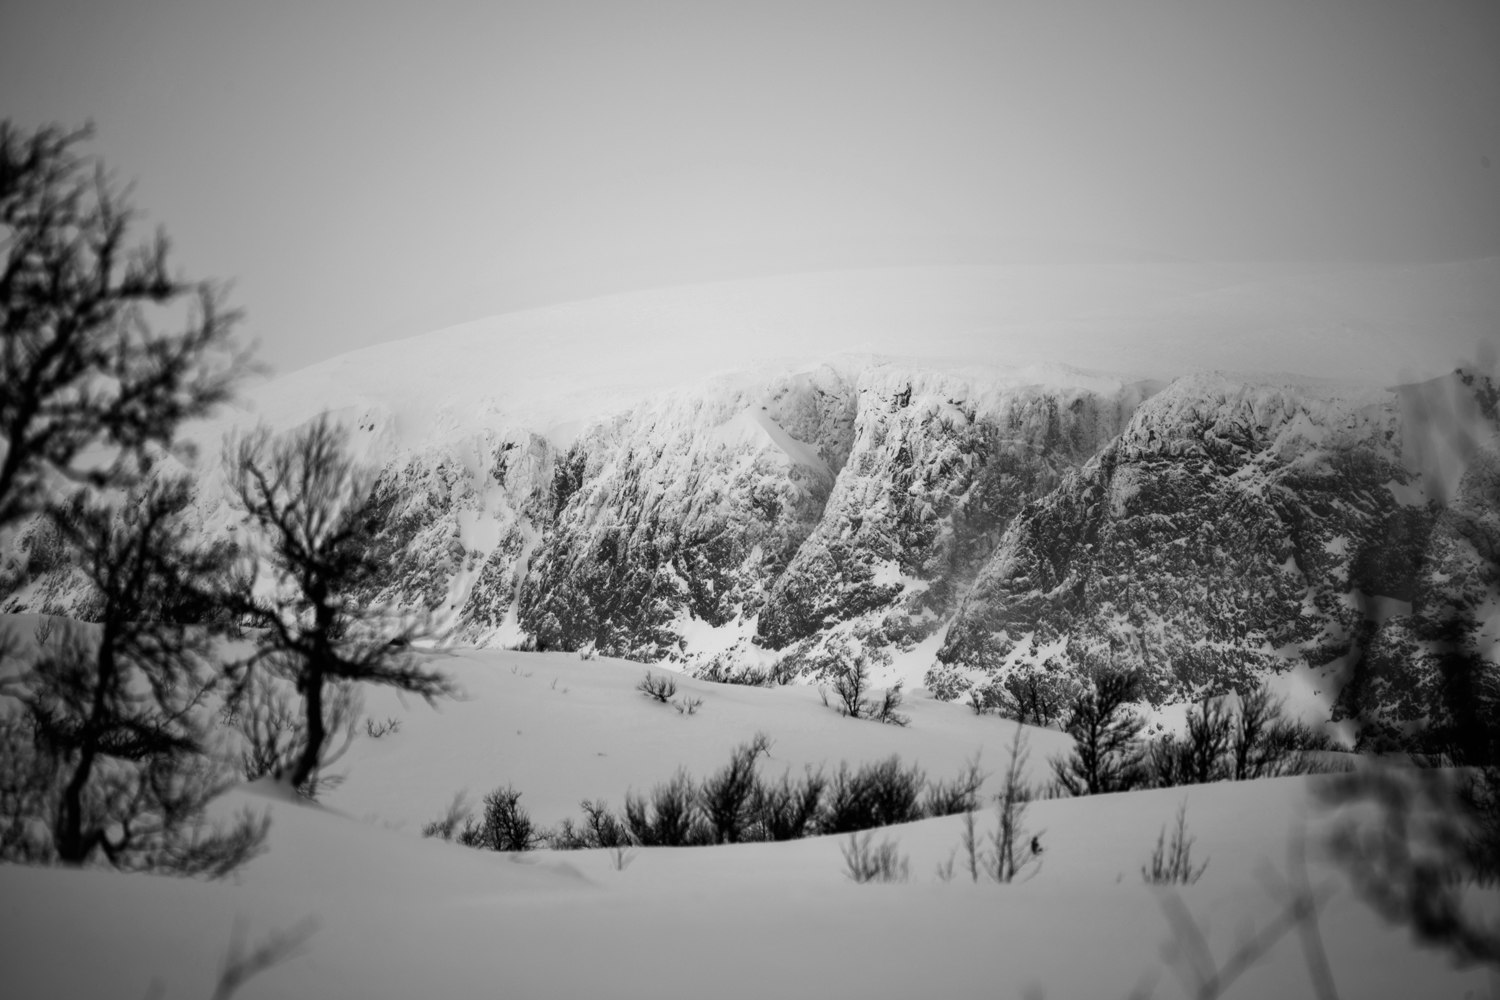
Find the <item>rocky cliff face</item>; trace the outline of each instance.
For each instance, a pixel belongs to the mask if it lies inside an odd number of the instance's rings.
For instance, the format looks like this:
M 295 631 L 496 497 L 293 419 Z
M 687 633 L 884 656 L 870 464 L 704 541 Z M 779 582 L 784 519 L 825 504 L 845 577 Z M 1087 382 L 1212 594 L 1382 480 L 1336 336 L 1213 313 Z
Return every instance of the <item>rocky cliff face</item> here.
M 1495 611 L 1497 512 L 1493 403 L 1485 403 L 1462 468 L 1451 468 L 1457 494 L 1442 506 L 1444 487 L 1420 469 L 1433 442 L 1456 426 L 1440 414 L 1417 415 L 1399 392 L 1332 397 L 1302 388 L 1237 384 L 1215 376 L 1181 379 L 1144 404 L 1120 436 L 1015 519 L 958 610 L 928 681 L 954 692 L 1012 677 L 1049 679 L 1107 666 L 1139 669 L 1153 702 L 1179 701 L 1302 666 L 1330 692 L 1342 690 L 1334 716 L 1379 717 L 1390 729 L 1422 718 L 1435 705 L 1440 640 L 1456 614 L 1468 614 L 1470 641 Z M 1454 399 L 1494 399 L 1490 384 L 1457 377 L 1444 387 Z
M 1188 376 L 1164 386 L 1058 373 L 1030 374 L 846 360 L 799 373 L 726 378 L 657 396 L 587 428 L 564 448 L 524 425 L 462 427 L 423 445 L 397 444 L 396 417 L 375 411 L 349 416 L 378 467 L 376 537 L 390 576 L 367 600 L 430 610 L 464 641 L 569 649 L 589 647 L 724 678 L 760 669 L 786 677 L 815 674 L 854 647 L 881 661 L 922 656 L 928 687 L 947 698 L 1017 677 L 1073 677 L 1106 664 L 1139 668 L 1155 701 L 1172 701 L 1298 668 L 1339 696 L 1336 713 L 1380 716 L 1391 736 L 1428 710 L 1452 635 L 1495 618 L 1500 509 L 1495 386 L 1465 375 L 1402 391 L 1336 390 L 1314 384 Z M 9 540 L 0 571 L 4 608 L 87 614 L 87 602 L 44 524 L 30 524 Z M 208 474 L 196 513 L 207 532 L 234 532 L 237 518 Z M 1444 452 L 1445 426 L 1472 430 Z

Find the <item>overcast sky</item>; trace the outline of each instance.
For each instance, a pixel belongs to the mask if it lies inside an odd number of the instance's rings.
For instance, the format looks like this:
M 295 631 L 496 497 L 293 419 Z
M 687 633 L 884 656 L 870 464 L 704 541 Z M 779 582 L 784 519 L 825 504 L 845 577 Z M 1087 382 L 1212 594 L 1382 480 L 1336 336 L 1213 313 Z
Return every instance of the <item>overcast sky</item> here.
M 97 124 L 95 151 L 136 188 L 136 203 L 177 241 L 177 262 L 193 275 L 229 278 L 265 359 L 285 371 L 345 350 L 518 307 L 685 281 L 826 268 L 1086 256 L 1245 260 L 1435 260 L 1500 255 L 1500 4 L 1493 0 L 1225 0 L 848 3 L 433 2 L 0 0 L 0 112 L 28 128 L 47 121 Z

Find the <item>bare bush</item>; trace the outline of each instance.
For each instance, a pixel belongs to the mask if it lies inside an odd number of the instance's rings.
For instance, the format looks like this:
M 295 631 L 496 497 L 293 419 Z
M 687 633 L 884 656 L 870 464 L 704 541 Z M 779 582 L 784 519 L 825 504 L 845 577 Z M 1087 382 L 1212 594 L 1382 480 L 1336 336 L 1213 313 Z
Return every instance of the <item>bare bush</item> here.
M 1331 745 L 1326 737 L 1303 724 L 1285 717 L 1285 699 L 1275 697 L 1267 685 L 1262 685 L 1241 695 L 1230 747 L 1230 773 L 1237 780 L 1308 773 L 1316 769 L 1313 757 L 1315 752 L 1329 749 Z
M 915 765 L 903 770 L 898 756 L 893 755 L 884 761 L 863 765 L 855 772 L 844 761 L 829 784 L 826 809 L 820 827 L 822 833 L 847 833 L 906 822 L 922 818 L 921 797 L 925 781 L 923 772 Z
M 1145 767 L 1149 783 L 1157 788 L 1230 779 L 1240 780 L 1308 773 L 1328 769 L 1318 763 L 1317 753 L 1331 747 L 1329 740 L 1306 725 L 1285 717 L 1285 699 L 1276 698 L 1265 684 L 1240 694 L 1238 710 L 1230 710 L 1223 700 L 1206 700 L 1187 711 L 1187 732 L 1180 737 L 1170 733 L 1150 741 L 1146 749 Z
M 692 780 L 685 771 L 679 769 L 672 779 L 654 787 L 649 797 L 627 793 L 625 800 L 625 821 L 634 842 L 643 846 L 683 846 L 709 843 L 713 838 L 699 812 L 697 791 Z
M 831 702 L 827 689 L 820 689 L 824 703 L 846 717 L 856 719 L 866 719 L 903 727 L 909 724 L 909 718 L 898 711 L 904 700 L 901 681 L 886 690 L 878 699 L 870 696 L 869 657 L 864 653 L 853 654 L 844 644 L 835 649 L 835 660 L 826 670 L 831 677 L 832 688 L 837 700 L 836 705 Z
M 1200 703 L 1189 708 L 1186 717 L 1187 730 L 1183 760 L 1186 781 L 1190 783 L 1206 783 L 1219 780 L 1229 776 L 1226 757 L 1231 745 L 1231 736 L 1234 726 L 1230 713 L 1224 706 L 1223 700 L 1205 697 Z
M 1024 724 L 1046 727 L 1054 726 L 1066 716 L 1068 708 L 1078 693 L 1078 683 L 1053 660 L 1046 665 L 1021 669 L 970 690 L 970 705 L 976 714 L 996 714 Z
M 1185 818 L 1186 802 L 1179 807 L 1170 842 L 1167 838 L 1167 828 L 1163 825 L 1151 859 L 1141 870 L 1145 882 L 1156 885 L 1187 884 L 1196 883 L 1207 868 L 1208 860 L 1195 867 L 1190 853 L 1195 839 L 1186 834 Z
M 757 782 L 752 794 L 751 810 L 756 828 L 764 840 L 785 841 L 807 836 L 817 828 L 827 781 L 820 769 L 816 771 L 809 767 L 800 781 L 793 780 L 788 769 L 777 783 Z
M 750 742 L 737 747 L 732 753 L 730 761 L 719 771 L 703 781 L 699 791 L 699 804 L 716 843 L 732 843 L 744 840 L 750 831 L 751 809 L 757 784 L 756 763 L 760 756 L 769 754 L 770 740 L 764 733 L 757 733 Z
M 1018 725 L 1010 748 L 1008 763 L 1002 779 L 1002 788 L 996 798 L 997 827 L 992 836 L 991 862 L 988 871 L 997 882 L 1010 883 L 1023 873 L 1029 877 L 1039 870 L 1042 857 L 1041 832 L 1033 833 L 1023 825 L 1027 807 L 1032 798 L 1032 791 L 1024 779 L 1024 771 L 1029 755 L 1023 729 Z M 966 849 L 973 865 L 972 822 L 966 832 Z
M 446 841 L 452 841 L 472 814 L 472 809 L 467 802 L 465 792 L 460 792 L 455 794 L 442 816 L 423 825 L 421 833 L 424 838 L 437 838 Z
M 648 671 L 642 681 L 637 684 L 636 690 L 653 699 L 663 704 L 669 703 L 677 691 L 676 681 L 669 676 L 659 676 Z
M 606 803 L 602 800 L 585 800 L 579 804 L 584 814 L 582 824 L 577 824 L 570 818 L 565 818 L 551 837 L 551 843 L 554 848 L 565 850 L 606 848 L 610 849 L 627 848 L 634 844 L 626 823 L 609 811 Z
M 980 769 L 979 754 L 966 762 L 960 773 L 950 782 L 939 781 L 928 786 L 923 805 L 923 814 L 929 817 L 945 816 L 971 812 L 979 807 L 979 792 L 988 775 Z
M 225 702 L 220 719 L 240 735 L 240 770 L 246 780 L 253 781 L 265 777 L 280 779 L 292 771 L 306 754 L 307 742 L 304 708 L 288 680 L 264 671 L 254 671 L 246 678 L 237 696 Z M 346 754 L 356 736 L 362 702 L 358 689 L 349 683 L 330 683 L 322 701 L 323 729 L 327 737 L 314 769 L 296 791 L 305 798 L 314 799 L 341 784 L 344 776 L 328 770 Z
M 909 876 L 909 860 L 898 852 L 898 843 L 886 838 L 878 845 L 873 845 L 873 833 L 867 832 L 862 835 L 851 831 L 847 842 L 840 847 L 845 864 L 845 875 L 856 883 L 879 882 L 905 882 Z
M 378 721 L 371 717 L 365 717 L 365 735 L 372 739 L 379 739 L 387 735 L 393 735 L 401 729 L 401 720 L 394 717 L 388 717 L 382 721 Z
M 462 845 L 500 852 L 524 852 L 534 849 L 548 838 L 535 827 L 527 811 L 518 804 L 522 794 L 509 785 L 491 791 L 485 796 L 482 813 L 478 819 L 468 819 L 456 838 Z

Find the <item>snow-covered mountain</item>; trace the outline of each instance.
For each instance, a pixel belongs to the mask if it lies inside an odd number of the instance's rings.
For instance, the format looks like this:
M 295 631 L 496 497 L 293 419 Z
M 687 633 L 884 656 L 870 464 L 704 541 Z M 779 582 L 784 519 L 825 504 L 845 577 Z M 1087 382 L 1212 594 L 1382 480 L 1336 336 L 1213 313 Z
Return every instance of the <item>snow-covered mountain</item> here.
M 865 651 L 882 680 L 905 678 L 950 698 L 1018 676 L 1069 677 L 1107 660 L 1141 667 L 1154 700 L 1167 703 L 1269 674 L 1303 686 L 1345 715 L 1376 707 L 1392 721 L 1419 717 L 1434 670 L 1424 659 L 1456 607 L 1482 623 L 1495 616 L 1494 552 L 1500 508 L 1494 384 L 1484 373 L 1440 376 L 1459 347 L 1500 324 L 1500 261 L 1419 269 L 1307 270 L 1137 265 L 1090 271 L 974 268 L 805 276 L 628 296 L 516 315 L 359 351 L 251 389 L 237 412 L 193 432 L 205 457 L 195 514 L 209 534 L 238 530 L 212 458 L 227 427 L 262 421 L 284 429 L 331 410 L 352 429 L 361 456 L 379 468 L 377 543 L 391 571 L 371 600 L 430 610 L 461 642 L 603 651 L 720 678 L 818 676 L 836 657 Z M 31 524 L 9 542 L 0 573 L 4 609 L 86 614 L 87 602 L 45 526 Z M 1442 463 L 1443 418 L 1459 412 L 1472 440 Z M 1330 381 L 1329 343 L 1353 347 L 1348 368 L 1366 379 Z M 1246 375 L 1190 371 L 1226 358 Z M 1398 338 L 1391 317 L 1424 325 Z M 1125 358 L 1126 377 L 1094 373 Z

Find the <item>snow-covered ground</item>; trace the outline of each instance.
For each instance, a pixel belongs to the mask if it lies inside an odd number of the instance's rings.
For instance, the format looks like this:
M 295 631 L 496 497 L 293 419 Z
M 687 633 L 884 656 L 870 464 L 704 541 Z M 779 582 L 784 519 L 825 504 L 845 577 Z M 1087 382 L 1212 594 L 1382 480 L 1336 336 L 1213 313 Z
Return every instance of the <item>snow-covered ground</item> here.
M 1268 869 L 1286 872 L 1289 846 L 1324 822 L 1309 792 L 1315 779 L 1281 779 L 1033 803 L 1025 820 L 1044 846 L 1042 869 L 1026 883 L 1002 885 L 936 875 L 960 843 L 961 817 L 928 820 L 883 831 L 911 861 L 909 882 L 857 885 L 845 878 L 838 837 L 714 848 L 637 849 L 619 861 L 608 851 L 499 855 L 420 838 L 418 830 L 463 789 L 472 799 L 509 782 L 542 825 L 579 814 L 579 799 L 604 797 L 617 810 L 627 789 L 646 790 L 681 766 L 701 777 L 725 762 L 731 748 L 761 730 L 774 741 L 762 773 L 901 755 L 936 777 L 952 777 L 976 752 L 991 773 L 1002 769 L 1015 724 L 919 697 L 910 700 L 908 729 L 844 719 L 822 704 L 815 688 L 735 688 L 676 677 L 681 693 L 704 699 L 697 714 L 685 716 L 634 691 L 646 667 L 621 661 L 486 650 L 433 655 L 466 694 L 432 707 L 376 691 L 366 696 L 365 715 L 402 723 L 391 736 L 358 739 L 341 765 L 347 779 L 319 804 L 302 803 L 259 785 L 229 792 L 217 808 L 270 811 L 270 849 L 227 883 L 0 865 L 0 995 L 20 998 L 209 997 L 233 935 L 252 946 L 274 933 L 312 928 L 301 950 L 246 983 L 237 997 L 769 997 L 1126 997 L 1143 985 L 1157 998 L 1183 995 L 1162 893 L 1140 877 L 1161 828 L 1185 801 L 1194 857 L 1210 862 L 1200 882 L 1179 891 L 1219 960 L 1278 913 Z M 1416 947 L 1340 887 L 1320 921 L 1336 984 L 1344 998 L 1477 997 L 1496 984 Z M 1291 934 L 1233 984 L 1228 997 L 1313 996 L 1298 938 Z M 1028 730 L 1034 778 L 1069 741 L 1056 731 Z M 1311 881 L 1339 883 L 1314 857 Z M 989 811 L 980 815 L 981 833 L 995 828 Z

